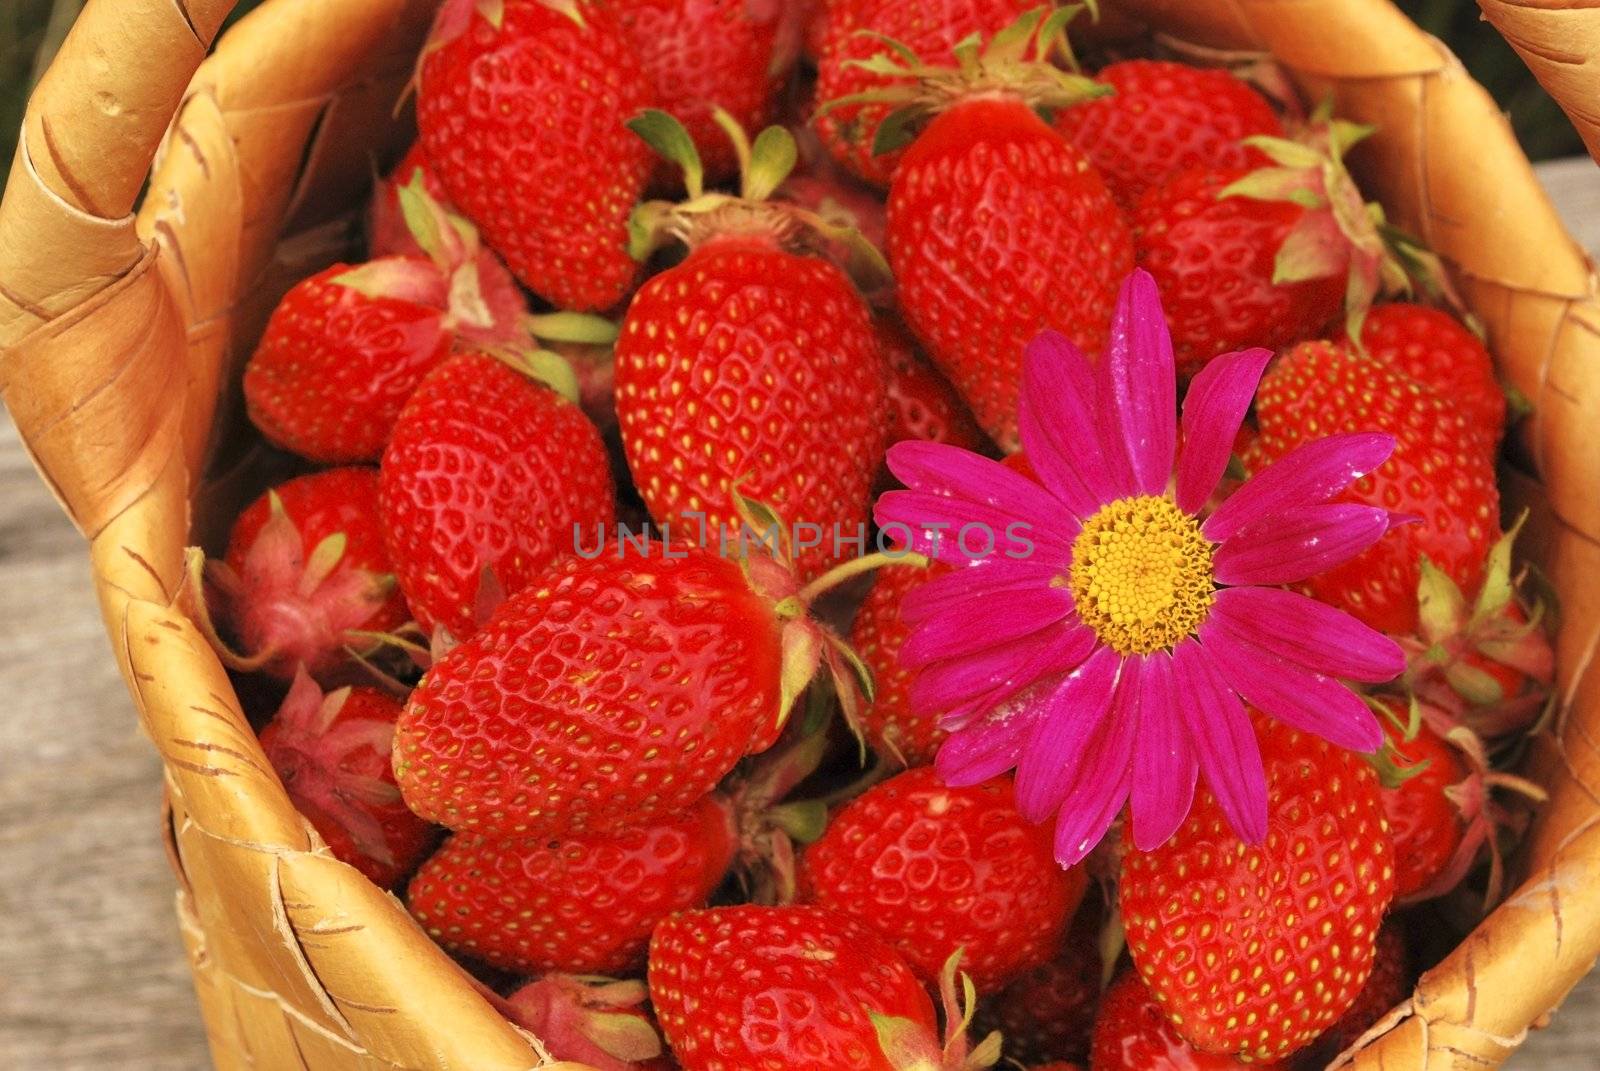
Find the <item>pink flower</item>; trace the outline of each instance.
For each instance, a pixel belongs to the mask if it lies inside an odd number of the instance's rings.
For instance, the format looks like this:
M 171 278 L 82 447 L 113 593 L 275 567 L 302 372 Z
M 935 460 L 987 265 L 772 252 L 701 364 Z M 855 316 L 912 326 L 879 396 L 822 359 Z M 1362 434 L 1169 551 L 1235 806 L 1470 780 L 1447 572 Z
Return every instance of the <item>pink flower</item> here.
M 1180 451 L 1171 338 L 1152 278 L 1137 270 L 1122 287 L 1107 346 L 1097 366 L 1058 333 L 1041 334 L 1026 350 L 1020 417 L 1022 447 L 1038 482 L 985 457 L 939 443 L 901 442 L 889 451 L 889 468 L 909 489 L 884 494 L 875 508 L 879 526 L 908 538 L 913 549 L 958 567 L 908 594 L 901 612 L 911 631 L 900 656 L 917 673 L 911 702 L 952 731 L 936 762 L 941 776 L 953 786 L 977 783 L 1015 767 L 1017 806 L 1033 822 L 1056 815 L 1055 856 L 1069 866 L 1091 851 L 1127 803 L 1136 846 L 1147 851 L 1169 839 L 1188 814 L 1201 773 L 1239 836 L 1254 843 L 1266 834 L 1266 786 L 1259 749 L 1245 704 L 1348 749 L 1374 752 L 1384 739 L 1376 716 L 1342 680 L 1385 682 L 1405 667 L 1396 643 L 1330 606 L 1281 588 L 1344 562 L 1378 540 L 1398 519 L 1381 508 L 1327 501 L 1389 457 L 1395 442 L 1382 434 L 1345 434 L 1305 443 L 1209 510 L 1270 351 L 1255 349 L 1218 356 L 1193 380 L 1183 406 Z

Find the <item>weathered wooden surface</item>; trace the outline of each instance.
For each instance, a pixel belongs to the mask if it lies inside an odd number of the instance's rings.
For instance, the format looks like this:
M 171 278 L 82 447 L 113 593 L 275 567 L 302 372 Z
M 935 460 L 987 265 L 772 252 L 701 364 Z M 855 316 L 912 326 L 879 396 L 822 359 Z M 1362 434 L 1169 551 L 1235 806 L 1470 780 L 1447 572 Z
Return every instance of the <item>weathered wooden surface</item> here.
M 0 1071 L 68 1071 L 115 1068 L 124 1071 L 170 1071 L 206 1067 L 204 1038 L 178 940 L 172 908 L 172 885 L 157 833 L 158 762 L 143 739 L 110 657 L 91 595 L 85 550 L 29 466 L 8 420 L 0 416 L 0 817 Z M 1514 1071 L 1600 1071 L 1600 974 L 1580 986 L 1548 1028 L 1534 1035 L 1509 1066 Z M 1569 224 L 1590 249 L 1600 250 L 1600 172 L 1586 159 L 1540 168 Z

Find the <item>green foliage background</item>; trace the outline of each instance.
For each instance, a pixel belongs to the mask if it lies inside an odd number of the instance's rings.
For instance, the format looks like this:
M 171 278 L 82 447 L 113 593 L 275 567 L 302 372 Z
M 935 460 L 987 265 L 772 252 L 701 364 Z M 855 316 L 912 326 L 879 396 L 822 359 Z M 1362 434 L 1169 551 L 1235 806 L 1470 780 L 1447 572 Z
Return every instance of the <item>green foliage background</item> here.
M 1397 0 L 1398 4 L 1431 33 L 1445 40 L 1477 79 L 1487 86 L 1509 115 L 1526 151 L 1535 160 L 1580 153 L 1584 150 L 1573 128 L 1495 30 L 1481 19 L 1475 0 Z M 59 43 L 84 0 L 0 0 L 0 160 L 9 165 L 28 92 Z M 236 18 L 260 0 L 243 0 L 232 17 Z

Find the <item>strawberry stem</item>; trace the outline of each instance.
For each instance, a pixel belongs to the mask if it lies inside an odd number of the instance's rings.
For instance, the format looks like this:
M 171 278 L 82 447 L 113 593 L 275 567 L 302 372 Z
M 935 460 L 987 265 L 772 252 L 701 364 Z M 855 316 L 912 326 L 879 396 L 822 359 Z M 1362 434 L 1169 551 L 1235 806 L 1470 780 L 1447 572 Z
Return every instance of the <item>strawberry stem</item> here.
M 878 551 L 840 564 L 803 587 L 794 597 L 801 604 L 808 605 L 825 593 L 857 575 L 891 564 L 904 564 L 926 569 L 930 561 L 925 556 L 915 552 L 896 552 Z

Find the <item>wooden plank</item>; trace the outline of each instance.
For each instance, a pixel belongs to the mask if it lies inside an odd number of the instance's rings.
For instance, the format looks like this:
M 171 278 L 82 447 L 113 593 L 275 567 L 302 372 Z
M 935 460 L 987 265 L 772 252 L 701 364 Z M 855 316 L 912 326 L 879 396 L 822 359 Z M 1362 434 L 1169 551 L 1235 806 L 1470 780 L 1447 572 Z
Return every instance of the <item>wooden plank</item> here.
M 139 730 L 107 649 L 91 594 L 85 549 L 32 471 L 8 419 L 0 418 L 0 695 L 11 700 L 0 722 L 0 1007 L 0 1070 L 35 1071 L 118 1068 L 127 1071 L 182 1071 L 207 1066 L 204 1038 L 174 923 L 172 882 L 157 833 L 159 764 Z M 1515 1071 L 1600 1071 L 1600 975 L 1584 981 L 1547 1028 L 1534 1034 L 1508 1066 Z M 1590 248 L 1600 250 L 1600 171 L 1585 159 L 1540 167 L 1571 226 Z

